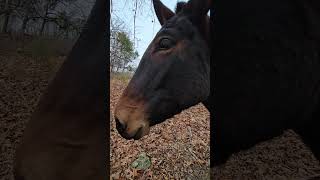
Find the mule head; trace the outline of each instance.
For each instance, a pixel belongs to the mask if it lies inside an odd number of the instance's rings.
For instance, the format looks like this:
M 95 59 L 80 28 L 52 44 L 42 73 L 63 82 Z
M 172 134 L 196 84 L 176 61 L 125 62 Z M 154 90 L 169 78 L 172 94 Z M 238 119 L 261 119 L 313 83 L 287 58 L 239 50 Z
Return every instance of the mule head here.
M 187 108 L 197 104 L 207 99 L 210 92 L 210 53 L 208 45 L 209 19 L 207 15 L 209 8 L 209 1 L 201 0 L 191 0 L 187 3 L 181 2 L 177 4 L 176 12 L 173 12 L 165 6 L 158 0 L 153 0 L 154 8 L 159 21 L 162 27 L 153 40 L 145 52 L 137 69 L 133 77 L 124 91 L 116 107 L 115 113 L 116 126 L 119 133 L 126 139 L 139 139 L 149 133 L 149 127 L 162 122 Z

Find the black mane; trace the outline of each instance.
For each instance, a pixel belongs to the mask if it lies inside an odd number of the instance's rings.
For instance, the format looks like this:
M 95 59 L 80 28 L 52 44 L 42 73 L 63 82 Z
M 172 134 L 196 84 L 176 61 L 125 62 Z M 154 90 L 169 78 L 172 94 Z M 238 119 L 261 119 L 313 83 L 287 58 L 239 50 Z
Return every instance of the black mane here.
M 187 3 L 185 2 L 178 2 L 176 6 L 175 11 L 176 14 L 180 12 L 185 6 Z

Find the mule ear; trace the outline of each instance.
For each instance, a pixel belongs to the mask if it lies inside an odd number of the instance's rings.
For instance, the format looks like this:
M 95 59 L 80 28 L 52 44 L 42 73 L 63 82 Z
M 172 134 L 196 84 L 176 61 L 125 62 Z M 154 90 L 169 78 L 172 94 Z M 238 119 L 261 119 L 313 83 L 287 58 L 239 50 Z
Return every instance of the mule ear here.
M 168 20 L 176 14 L 173 12 L 163 4 L 162 3 L 160 0 L 153 0 L 153 4 L 155 12 L 160 23 L 162 25 Z
M 191 13 L 193 17 L 206 16 L 212 5 L 212 0 L 190 0 L 187 4 L 185 9 Z

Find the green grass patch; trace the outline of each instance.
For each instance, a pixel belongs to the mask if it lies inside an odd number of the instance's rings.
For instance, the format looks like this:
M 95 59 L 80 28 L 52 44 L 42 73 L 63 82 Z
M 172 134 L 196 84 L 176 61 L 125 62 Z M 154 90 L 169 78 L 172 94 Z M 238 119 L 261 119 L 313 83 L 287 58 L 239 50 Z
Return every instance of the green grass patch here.
M 39 59 L 54 57 L 63 56 L 67 56 L 71 49 L 73 44 L 73 42 L 69 40 L 58 40 L 40 37 L 37 38 L 32 40 L 28 43 L 21 49 L 20 48 L 20 53 L 21 53 L 25 54 L 34 58 L 41 58 Z
M 111 80 L 112 79 L 120 80 L 122 82 L 127 84 L 127 82 L 128 84 L 133 75 L 133 73 L 129 72 L 113 72 L 115 73 L 110 73 Z

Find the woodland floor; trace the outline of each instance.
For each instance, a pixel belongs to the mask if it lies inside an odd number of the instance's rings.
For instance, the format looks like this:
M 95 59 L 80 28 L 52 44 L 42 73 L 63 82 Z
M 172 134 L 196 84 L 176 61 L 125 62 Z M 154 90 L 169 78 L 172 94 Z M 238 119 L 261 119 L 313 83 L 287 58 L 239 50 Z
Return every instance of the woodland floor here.
M 185 111 L 171 119 L 152 128 L 150 134 L 138 141 L 128 141 L 119 136 L 114 126 L 114 121 L 111 122 L 111 169 L 112 179 L 209 179 L 209 115 L 206 109 L 200 104 Z M 62 59 L 35 60 L 17 55 L 13 56 L 4 56 L 0 54 L 0 180 L 12 180 L 12 165 L 15 149 L 19 142 L 27 122 L 30 118 L 40 96 L 62 62 Z M 320 165 L 310 151 L 293 131 L 286 131 L 283 135 L 262 143 L 246 151 L 233 155 L 224 166 L 213 169 L 214 179 L 303 179 L 320 174 Z M 111 79 L 110 100 L 111 113 L 113 112 L 115 104 L 126 85 L 125 81 Z M 151 158 L 152 164 L 150 168 L 142 172 L 136 171 L 129 166 L 141 152 L 145 152 Z
M 209 142 L 210 144 L 209 113 L 202 104 L 190 108 L 163 123 L 151 128 L 151 133 L 147 136 L 138 141 L 126 140 L 120 137 L 116 130 L 114 120 L 111 124 L 111 171 L 113 179 L 144 179 L 151 177 L 150 179 L 209 179 L 208 169 L 210 157 L 210 153 Z M 212 169 L 212 174 L 211 178 L 220 180 L 229 179 L 297 179 L 308 179 L 315 176 L 320 180 L 320 165 L 308 148 L 304 145 L 297 134 L 289 130 L 282 135 L 266 142 L 263 142 L 248 150 L 234 155 L 229 159 L 225 165 Z M 145 152 L 152 158 L 152 165 L 148 170 L 138 173 L 129 166 L 141 152 Z M 110 94 L 112 112 L 117 100 L 127 84 L 122 81 L 112 80 Z
M 209 113 L 203 105 L 197 105 L 164 122 L 164 123 L 152 127 L 149 134 L 138 141 L 130 140 L 131 141 L 126 140 L 120 136 L 115 128 L 115 122 L 112 120 L 111 127 L 111 174 L 114 179 L 130 179 L 134 178 L 139 179 L 209 179 L 210 175 L 209 165 L 210 155 L 209 142 L 210 138 L 209 119 Z M 125 81 L 111 80 L 110 93 L 110 104 L 111 112 L 113 112 L 115 105 L 126 85 Z M 138 156 L 141 152 L 144 152 L 151 157 L 152 164 L 150 168 L 139 173 L 130 167 L 130 165 Z
M 15 149 L 19 143 L 26 124 L 36 106 L 41 94 L 47 86 L 50 79 L 54 77 L 56 71 L 63 61 L 63 59 L 57 59 L 37 60 L 17 55 L 10 55 L 2 56 L 0 52 L 0 180 L 12 180 L 12 164 L 14 159 Z

